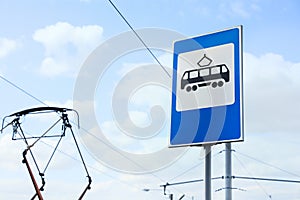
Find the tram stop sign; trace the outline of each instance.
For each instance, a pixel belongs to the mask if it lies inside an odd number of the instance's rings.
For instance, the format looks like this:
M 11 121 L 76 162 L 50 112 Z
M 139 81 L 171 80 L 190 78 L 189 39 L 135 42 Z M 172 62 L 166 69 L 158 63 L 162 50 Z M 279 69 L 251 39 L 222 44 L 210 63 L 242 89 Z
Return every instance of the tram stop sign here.
M 242 72 L 242 26 L 232 28 L 173 42 L 174 44 L 173 73 L 172 86 L 172 99 L 171 122 L 170 147 L 199 145 L 238 141 L 243 141 L 243 107 Z

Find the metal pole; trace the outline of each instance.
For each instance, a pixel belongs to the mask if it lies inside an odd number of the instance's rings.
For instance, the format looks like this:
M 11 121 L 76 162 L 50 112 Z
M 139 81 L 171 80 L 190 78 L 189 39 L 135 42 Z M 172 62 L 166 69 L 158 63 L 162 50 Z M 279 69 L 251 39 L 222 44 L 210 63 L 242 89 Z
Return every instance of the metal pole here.
M 225 200 L 232 200 L 232 166 L 231 147 L 231 143 L 226 143 L 225 146 Z
M 205 200 L 211 200 L 211 145 L 206 145 L 205 147 L 204 145 L 205 153 Z

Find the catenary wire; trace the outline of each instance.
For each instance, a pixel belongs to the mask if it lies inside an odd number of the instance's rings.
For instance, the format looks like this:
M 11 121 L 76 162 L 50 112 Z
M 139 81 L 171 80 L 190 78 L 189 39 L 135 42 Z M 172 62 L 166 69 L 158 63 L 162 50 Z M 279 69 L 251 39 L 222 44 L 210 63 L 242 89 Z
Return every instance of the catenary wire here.
M 170 79 L 171 77 L 171 76 L 165 68 L 151 50 L 141 37 L 135 30 L 133 27 L 121 12 L 114 3 L 110 0 L 108 0 L 109 2 L 119 15 L 124 21 L 132 31 L 138 39 L 144 46 L 151 55 L 159 65 L 162 69 L 167 75 Z M 162 181 L 163 181 L 162 179 L 153 173 L 151 173 L 152 175 L 156 177 Z
M 174 180 L 184 175 L 197 167 L 201 165 L 203 165 L 203 160 L 206 158 L 204 157 L 199 161 L 201 162 L 197 163 L 191 167 L 179 174 L 169 180 L 169 182 Z M 219 154 L 220 153 L 216 153 L 212 156 L 213 158 Z
M 28 96 L 32 98 L 38 102 L 44 105 L 48 106 L 47 104 L 42 101 L 38 98 L 28 92 L 24 89 L 15 84 L 4 77 L 5 76 L 0 75 L 0 78 L 4 81 L 8 83 L 10 85 L 16 88 L 27 95 Z
M 136 31 L 133 27 L 121 12 L 114 3 L 110 0 L 108 0 L 111 5 L 116 11 L 118 14 L 124 21 L 132 31 L 138 39 L 144 46 L 151 55 L 163 70 L 167 75 L 170 79 L 171 77 L 171 76 L 165 68 L 151 50 L 141 37 Z M 150 173 L 154 176 L 162 181 L 163 181 L 162 179 L 153 173 Z M 136 164 L 136 163 L 134 160 L 133 162 Z M 130 158 L 131 162 L 133 161 Z M 139 163 L 138 166 L 140 166 Z M 94 136 L 93 133 L 92 135 Z M 106 142 L 105 144 L 107 145 Z M 118 153 L 120 153 L 119 151 Z M 122 156 L 124 156 L 123 154 Z
M 270 164 L 266 162 L 253 157 L 243 153 L 237 151 L 235 152 L 243 156 L 253 160 L 257 162 L 261 163 L 265 165 L 276 169 L 286 173 L 290 175 L 295 176 L 300 178 L 300 175 L 294 173 L 281 168 L 274 165 Z
M 249 179 L 247 180 L 251 179 L 249 180 L 253 179 L 251 180 L 265 181 L 278 182 L 291 183 L 298 183 L 299 185 L 300 181 L 298 180 L 293 180 L 283 179 L 271 178 L 255 177 L 238 176 L 232 176 L 233 179 L 247 179 L 245 180 Z
M 194 169 L 198 167 L 199 166 L 203 165 L 203 160 L 202 158 L 201 162 L 198 163 L 189 168 L 181 173 L 170 179 L 168 182 L 170 182 L 184 175 Z
M 148 46 L 141 37 L 131 25 L 125 17 L 116 6 L 111 0 L 108 0 L 109 2 L 112 6 L 117 12 L 119 15 L 129 27 L 138 39 L 143 45 L 155 60 L 167 75 L 170 79 L 171 77 L 171 76 L 166 69 L 159 60 L 154 54 Z
M 163 66 L 160 62 L 147 45 L 135 30 L 128 21 L 125 17 L 111 0 L 108 0 L 109 2 L 129 27 L 140 41 L 145 47 L 157 62 L 170 78 L 171 78 L 171 76 Z M 260 162 L 272 167 L 273 167 L 280 170 L 292 175 L 300 177 L 299 175 L 295 174 L 277 167 L 261 161 Z M 193 169 L 199 165 L 198 163 L 197 165 L 196 165 L 180 174 L 172 179 L 172 180 L 183 175 L 189 171 Z M 252 158 L 253 159 L 257 161 L 259 161 L 258 159 Z M 271 197 L 270 195 L 269 197 Z
M 250 172 L 239 158 L 234 154 L 233 155 L 240 164 L 249 175 L 251 178 L 253 178 L 252 174 Z M 256 181 L 255 182 L 261 189 L 267 197 L 271 199 L 271 196 L 266 190 L 258 181 L 259 180 L 253 179 L 252 180 Z

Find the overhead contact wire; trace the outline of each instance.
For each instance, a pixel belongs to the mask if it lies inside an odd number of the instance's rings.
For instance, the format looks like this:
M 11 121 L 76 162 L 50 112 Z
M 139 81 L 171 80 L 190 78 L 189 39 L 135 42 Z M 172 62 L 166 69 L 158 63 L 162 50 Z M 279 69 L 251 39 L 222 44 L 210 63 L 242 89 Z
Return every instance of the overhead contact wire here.
M 148 46 L 141 37 L 135 30 L 128 21 L 125 17 L 116 6 L 111 0 L 108 0 L 109 2 L 117 12 L 121 18 L 122 18 L 132 31 L 138 39 L 143 45 L 155 60 L 160 66 L 165 73 L 166 73 L 169 78 L 171 78 L 171 76 L 166 69 L 159 60 L 154 54 Z
M 18 86 L 1 75 L 0 74 L 0 78 L 12 86 L 16 88 L 24 93 L 35 100 L 44 105 L 48 106 L 48 105 L 39 99 L 28 92 L 22 88 Z
M 250 176 L 249 180 L 250 179 L 254 180 L 254 181 L 260 188 L 265 194 L 268 198 L 271 198 L 271 196 L 266 190 L 258 181 L 259 180 L 255 179 L 254 178 L 250 172 L 243 163 L 239 158 L 238 160 L 238 158 L 234 153 L 233 155 L 244 169 Z
M 253 160 L 257 162 L 261 163 L 270 167 L 277 169 L 290 175 L 295 176 L 300 178 L 300 175 L 294 173 L 281 168 L 274 165 L 270 164 L 266 162 L 253 157 L 237 151 L 236 153 L 237 153 L 243 156 Z

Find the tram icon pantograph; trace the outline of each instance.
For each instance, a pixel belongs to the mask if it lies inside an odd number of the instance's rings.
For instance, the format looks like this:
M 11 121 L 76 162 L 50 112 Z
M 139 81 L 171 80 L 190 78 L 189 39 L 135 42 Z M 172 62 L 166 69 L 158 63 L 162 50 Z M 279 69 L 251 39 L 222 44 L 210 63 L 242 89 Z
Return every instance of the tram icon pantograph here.
M 181 79 L 181 88 L 183 91 L 185 88 L 187 92 L 190 92 L 191 90 L 195 91 L 199 88 L 201 87 L 210 86 L 210 84 L 212 88 L 221 87 L 225 84 L 223 83 L 229 82 L 230 80 L 229 70 L 225 63 L 213 66 L 199 69 L 196 69 L 185 71 Z

